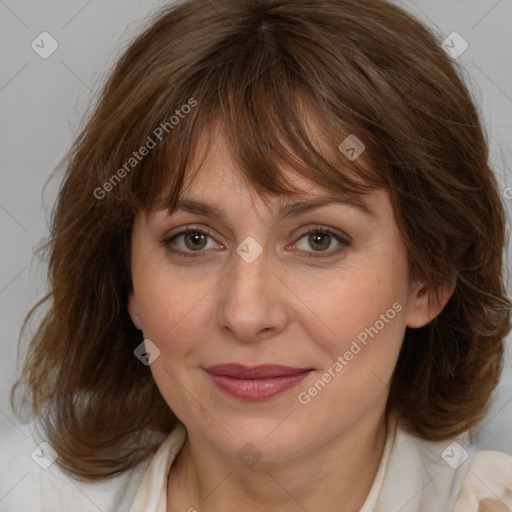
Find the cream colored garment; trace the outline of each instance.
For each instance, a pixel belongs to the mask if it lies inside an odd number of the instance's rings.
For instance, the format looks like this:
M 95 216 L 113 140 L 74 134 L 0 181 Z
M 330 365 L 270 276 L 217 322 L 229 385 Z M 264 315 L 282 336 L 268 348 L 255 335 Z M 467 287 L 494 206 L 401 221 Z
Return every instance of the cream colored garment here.
M 431 442 L 421 440 L 407 433 L 399 422 L 391 418 L 382 458 L 375 478 L 367 498 L 359 512 L 477 512 L 479 501 L 485 497 L 500 499 L 512 510 L 512 456 L 500 452 L 488 451 L 476 452 L 461 441 L 450 447 L 451 442 Z M 140 483 L 129 512 L 166 512 L 167 494 L 166 490 L 168 474 L 174 459 L 186 439 L 186 431 L 183 425 L 179 424 L 155 454 Z M 467 452 L 467 458 L 456 469 L 450 466 L 456 466 L 463 449 Z M 442 458 L 442 453 L 451 465 Z
M 450 447 L 451 441 L 436 443 L 421 440 L 409 434 L 392 418 L 379 468 L 365 503 L 359 512 L 477 512 L 479 501 L 485 497 L 499 498 L 512 510 L 512 456 L 492 451 L 475 452 L 459 440 L 468 452 L 468 458 L 456 469 L 452 469 L 442 458 L 442 453 L 454 454 L 456 450 Z M 88 484 L 83 483 L 63 474 L 56 463 L 44 470 L 37 465 L 31 454 L 39 442 L 33 432 L 27 431 L 25 436 L 17 430 L 10 435 L 0 437 L 0 512 L 166 512 L 166 493 L 167 479 L 172 462 L 186 440 L 186 430 L 180 423 L 162 444 L 153 458 L 119 475 L 114 479 Z

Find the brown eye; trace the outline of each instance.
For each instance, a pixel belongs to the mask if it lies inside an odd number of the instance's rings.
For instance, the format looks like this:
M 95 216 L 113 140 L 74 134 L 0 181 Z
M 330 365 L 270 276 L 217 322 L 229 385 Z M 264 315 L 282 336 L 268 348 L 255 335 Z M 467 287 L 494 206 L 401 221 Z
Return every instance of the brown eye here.
M 308 257 L 322 257 L 335 255 L 351 244 L 347 239 L 328 229 L 322 228 L 314 228 L 302 234 L 299 238 L 297 245 L 301 251 L 308 253 Z M 329 250 L 334 245 L 335 249 Z M 308 249 L 314 249 L 312 251 Z
M 316 233 L 308 235 L 308 242 L 312 248 L 320 250 L 328 249 L 330 245 L 332 240 L 330 235 L 325 233 Z
M 212 242 L 212 246 L 208 247 L 209 239 L 213 240 L 208 231 L 196 228 L 188 228 L 168 237 L 162 241 L 163 245 L 170 251 L 184 257 L 193 257 L 200 256 L 206 252 L 204 249 L 214 248 L 218 245 Z
M 185 244 L 188 249 L 193 250 L 198 250 L 203 249 L 206 245 L 208 235 L 201 232 L 196 231 L 192 231 L 185 234 L 183 239 Z

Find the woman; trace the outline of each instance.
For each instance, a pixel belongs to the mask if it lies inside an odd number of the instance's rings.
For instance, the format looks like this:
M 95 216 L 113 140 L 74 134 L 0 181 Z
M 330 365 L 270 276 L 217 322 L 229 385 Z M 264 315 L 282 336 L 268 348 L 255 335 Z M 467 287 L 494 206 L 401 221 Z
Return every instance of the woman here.
M 118 61 L 90 120 L 71 151 L 54 216 L 51 242 L 49 310 L 33 338 L 20 382 L 59 467 L 72 478 L 103 484 L 108 496 L 98 507 L 103 511 L 324 510 L 365 511 L 506 510 L 512 506 L 512 457 L 504 453 L 474 450 L 468 439 L 486 412 L 502 368 L 503 340 L 510 328 L 510 307 L 502 278 L 505 217 L 494 177 L 487 164 L 488 150 L 476 109 L 454 66 L 434 36 L 408 14 L 383 0 L 188 1 L 161 11 Z M 54 507 L 68 497 L 58 486 L 47 492 L 42 476 L 40 506 Z

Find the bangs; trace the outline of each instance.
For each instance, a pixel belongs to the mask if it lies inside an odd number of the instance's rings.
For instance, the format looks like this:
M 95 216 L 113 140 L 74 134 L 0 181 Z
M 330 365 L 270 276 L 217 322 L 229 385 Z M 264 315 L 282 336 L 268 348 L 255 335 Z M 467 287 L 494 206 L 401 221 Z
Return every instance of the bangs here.
M 163 397 L 149 369 L 133 356 L 144 335 L 134 324 L 126 306 L 133 289 L 131 260 L 133 223 L 138 212 L 161 207 L 173 212 L 190 175 L 196 174 L 217 136 L 221 135 L 242 178 L 261 195 L 302 196 L 294 179 L 300 177 L 364 208 L 361 198 L 375 188 L 386 190 L 409 257 L 409 280 L 424 283 L 431 306 L 439 287 L 456 284 L 454 293 L 440 314 L 421 328 L 405 328 L 403 346 L 389 386 L 386 412 L 399 412 L 409 432 L 422 439 L 439 441 L 457 437 L 483 419 L 502 367 L 503 340 L 510 330 L 510 302 L 503 277 L 506 218 L 502 194 L 489 167 L 487 142 L 469 91 L 456 73 L 454 62 L 431 33 L 406 12 L 383 0 L 186 0 L 164 6 L 120 56 L 87 123 L 58 167 L 64 169 L 64 178 L 52 216 L 48 264 L 49 291 L 26 316 L 24 330 L 46 300 L 51 304 L 33 335 L 21 375 L 11 393 L 11 404 L 18 385 L 43 425 L 45 438 L 58 454 L 57 465 L 84 481 L 105 479 L 135 467 L 158 449 L 178 420 Z M 240 194 L 235 188 L 225 201 L 236 201 Z
M 289 169 L 314 184 L 358 203 L 360 197 L 376 187 L 387 188 L 387 183 L 382 171 L 374 165 L 372 142 L 358 125 L 358 114 L 351 107 L 325 90 L 325 96 L 318 95 L 318 84 L 307 84 L 307 69 L 289 65 L 290 55 L 284 59 L 272 43 L 267 27 L 266 37 L 260 38 L 257 30 L 239 47 L 235 41 L 222 41 L 223 51 L 211 49 L 207 64 L 198 63 L 196 71 L 181 83 L 173 84 L 165 100 L 168 106 L 158 112 L 152 104 L 155 119 L 168 119 L 176 109 L 193 101 L 198 103 L 163 138 L 130 179 L 125 189 L 124 200 L 131 210 L 165 209 L 172 211 L 182 192 L 186 175 L 197 172 L 215 137 L 222 133 L 235 164 L 242 174 L 243 179 L 261 195 L 294 196 L 304 192 L 285 177 L 284 169 Z M 351 160 L 339 147 L 349 135 L 365 145 L 360 157 Z M 145 140 L 151 133 L 140 133 L 140 140 Z M 300 64 L 307 68 L 308 58 Z M 345 88 L 351 88 L 348 78 Z

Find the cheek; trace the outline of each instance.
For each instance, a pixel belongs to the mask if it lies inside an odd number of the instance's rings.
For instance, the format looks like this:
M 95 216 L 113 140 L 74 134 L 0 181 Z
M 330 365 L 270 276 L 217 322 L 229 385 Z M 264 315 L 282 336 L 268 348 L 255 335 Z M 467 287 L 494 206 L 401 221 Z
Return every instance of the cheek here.
M 310 289 L 308 299 L 316 317 L 320 319 L 325 328 L 326 336 L 321 338 L 324 350 L 328 355 L 324 362 L 329 366 L 340 356 L 346 355 L 346 359 L 349 363 L 343 372 L 352 373 L 354 368 L 382 368 L 386 374 L 394 367 L 402 341 L 405 328 L 405 315 L 408 290 L 407 259 L 404 251 L 392 251 L 377 258 L 370 258 L 357 267 L 342 272 L 336 280 L 326 281 L 321 291 L 312 294 Z
M 405 329 L 405 295 L 403 289 L 390 279 L 372 278 L 367 273 L 364 282 L 348 280 L 336 290 L 339 299 L 335 301 L 324 301 L 326 310 L 324 318 L 330 320 L 329 329 L 330 335 L 322 338 L 323 363 L 315 379 L 304 383 L 297 398 L 300 404 L 306 404 L 311 416 L 322 415 L 326 410 L 331 411 L 333 425 L 342 424 L 347 418 L 362 416 L 369 407 L 387 391 L 399 354 Z
M 140 316 L 142 320 L 144 337 L 152 340 L 159 347 L 162 352 L 172 355 L 190 350 L 197 341 L 197 331 L 202 322 L 201 318 L 205 315 L 208 304 L 208 293 L 212 285 L 206 279 L 188 278 L 184 278 L 175 271 L 171 272 L 167 266 L 154 264 L 146 267 L 149 271 L 140 273 L 139 279 L 134 280 L 134 284 Z

